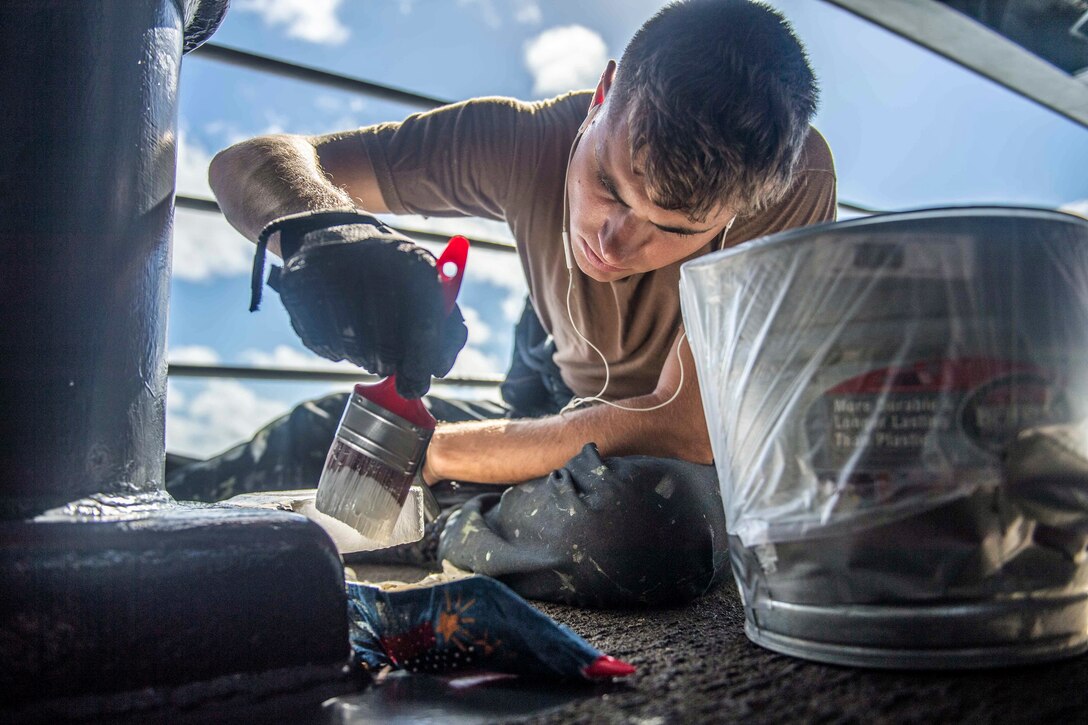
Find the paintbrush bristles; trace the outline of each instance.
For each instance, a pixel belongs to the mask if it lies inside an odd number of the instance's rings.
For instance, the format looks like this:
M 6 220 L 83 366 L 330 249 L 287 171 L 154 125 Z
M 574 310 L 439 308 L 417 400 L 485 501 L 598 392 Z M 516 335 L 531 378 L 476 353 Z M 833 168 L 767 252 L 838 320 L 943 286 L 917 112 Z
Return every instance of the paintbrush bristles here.
M 387 540 L 392 534 L 412 481 L 412 476 L 396 470 L 349 445 L 340 438 L 336 438 L 329 452 L 319 484 L 315 502 L 317 510 L 350 525 L 366 537 L 379 541 Z

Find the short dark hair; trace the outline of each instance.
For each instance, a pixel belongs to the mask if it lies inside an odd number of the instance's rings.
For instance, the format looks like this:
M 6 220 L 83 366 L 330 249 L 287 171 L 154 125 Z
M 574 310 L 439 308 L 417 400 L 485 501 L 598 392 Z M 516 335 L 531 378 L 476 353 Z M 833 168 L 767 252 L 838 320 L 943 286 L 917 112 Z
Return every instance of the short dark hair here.
M 802 45 L 783 16 L 766 5 L 748 0 L 681 0 L 663 7 L 637 31 L 622 55 L 605 112 L 625 112 L 629 124 L 632 159 L 646 179 L 649 198 L 662 208 L 684 212 L 699 221 L 724 204 L 744 216 L 779 201 L 788 189 L 817 104 L 819 90 Z

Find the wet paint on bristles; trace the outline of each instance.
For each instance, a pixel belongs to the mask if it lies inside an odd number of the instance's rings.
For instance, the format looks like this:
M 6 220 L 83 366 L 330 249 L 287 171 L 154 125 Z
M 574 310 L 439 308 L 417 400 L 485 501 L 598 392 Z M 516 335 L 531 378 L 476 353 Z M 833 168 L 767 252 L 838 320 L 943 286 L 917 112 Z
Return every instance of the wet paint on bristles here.
M 392 535 L 400 511 L 408 494 L 413 475 L 395 469 L 359 450 L 337 437 L 330 449 L 321 478 L 315 503 L 318 510 L 327 513 L 352 526 L 363 535 L 381 541 Z

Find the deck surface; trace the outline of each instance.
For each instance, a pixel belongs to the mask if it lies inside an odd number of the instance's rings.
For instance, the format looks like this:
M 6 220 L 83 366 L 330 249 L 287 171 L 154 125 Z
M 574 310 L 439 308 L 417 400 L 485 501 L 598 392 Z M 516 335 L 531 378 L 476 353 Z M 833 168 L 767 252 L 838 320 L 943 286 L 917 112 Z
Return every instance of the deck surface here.
M 636 665 L 639 672 L 621 685 L 582 692 L 558 704 L 540 703 L 539 698 L 525 697 L 526 714 L 515 714 L 508 709 L 478 713 L 479 719 L 450 706 L 451 722 L 636 723 L 643 725 L 703 722 L 1084 722 L 1088 716 L 1088 656 L 1028 667 L 954 672 L 889 672 L 823 665 L 775 654 L 751 643 L 743 632 L 743 611 L 734 587 L 730 583 L 688 606 L 654 610 L 598 611 L 534 602 L 540 610 L 579 633 L 600 650 Z M 413 571 L 392 569 L 383 573 L 390 578 L 411 578 Z M 405 719 L 411 719 L 411 705 L 403 699 L 398 701 Z M 501 697 L 517 697 L 504 690 Z

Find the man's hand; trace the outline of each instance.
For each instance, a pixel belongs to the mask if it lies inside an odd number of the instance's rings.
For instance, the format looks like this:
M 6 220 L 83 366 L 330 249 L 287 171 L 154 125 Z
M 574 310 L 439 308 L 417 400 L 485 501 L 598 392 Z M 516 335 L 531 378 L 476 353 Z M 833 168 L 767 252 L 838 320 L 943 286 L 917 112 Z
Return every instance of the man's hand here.
M 296 332 L 308 348 L 331 361 L 346 359 L 378 375 L 396 374 L 397 390 L 405 398 L 418 398 L 428 391 L 432 376 L 446 375 L 468 336 L 459 308 L 446 315 L 434 256 L 371 216 L 341 212 L 318 212 L 294 215 L 273 222 L 268 229 L 278 232 L 284 268 L 270 278 L 270 283 L 279 293 Z

